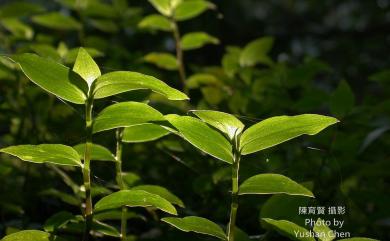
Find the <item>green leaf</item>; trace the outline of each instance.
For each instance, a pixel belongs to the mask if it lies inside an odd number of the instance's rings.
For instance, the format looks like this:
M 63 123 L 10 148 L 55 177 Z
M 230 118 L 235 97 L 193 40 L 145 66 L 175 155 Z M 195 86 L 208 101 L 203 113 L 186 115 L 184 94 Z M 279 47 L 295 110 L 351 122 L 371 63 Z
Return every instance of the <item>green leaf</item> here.
M 76 74 L 71 74 L 73 73 L 69 68 L 65 66 L 48 59 L 40 57 L 34 54 L 24 54 L 18 55 L 12 57 L 13 60 L 19 64 L 22 70 L 27 77 L 33 82 L 48 92 L 53 94 L 63 99 L 76 104 L 84 104 L 86 97 L 84 93 L 77 85 L 81 80 L 77 78 Z
M 167 223 L 175 227 L 176 228 L 185 232 L 193 232 L 207 235 L 216 237 L 222 240 L 227 240 L 227 237 L 221 227 L 213 222 L 207 219 L 201 217 L 193 216 L 190 216 L 182 218 L 169 217 L 161 219 L 162 221 Z
M 244 128 L 244 124 L 234 116 L 230 114 L 222 112 L 209 110 L 192 110 L 191 112 L 208 124 L 216 128 L 224 133 L 232 140 L 233 140 L 235 136 L 240 134 L 243 130 Z
M 113 237 L 120 237 L 120 232 L 114 227 L 105 223 L 95 220 L 93 220 L 93 223 L 91 229 L 105 235 Z
M 160 68 L 168 70 L 177 70 L 178 68 L 176 57 L 171 54 L 167 53 L 162 53 L 152 52 L 154 53 L 150 53 L 143 57 L 145 62 L 153 64 Z
M 98 66 L 92 58 L 84 48 L 79 48 L 79 51 L 77 56 L 76 61 L 73 67 L 73 71 L 77 73 L 85 80 L 89 87 L 90 87 L 95 80 L 102 75 Z
M 96 213 L 98 214 L 94 214 L 94 219 L 99 221 L 108 220 L 121 220 L 122 216 L 122 210 L 107 210 L 107 211 Z M 143 219 L 143 217 L 139 214 L 132 212 L 126 212 L 126 219 L 135 219 L 135 218 L 139 219 Z
M 260 175 L 253 176 L 249 178 L 242 183 L 239 188 L 239 195 L 248 194 L 280 194 L 282 193 L 290 195 L 296 195 L 303 196 L 314 197 L 311 191 L 287 177 L 282 175 L 276 174 L 258 174 Z
M 187 116 L 169 115 L 164 117 L 179 131 L 181 136 L 190 143 L 199 149 L 222 161 L 232 164 L 233 162 L 232 147 L 228 140 L 221 134 L 217 131 L 211 128 L 206 124 L 199 119 Z
M 181 207 L 184 207 L 184 203 L 175 195 L 165 188 L 160 186 L 154 185 L 141 185 L 131 188 L 131 190 L 142 190 L 150 193 L 155 194 L 165 199 L 170 202 L 170 203 L 175 204 Z
M 153 15 L 149 15 L 142 19 L 140 23 L 138 25 L 139 28 L 146 29 L 154 30 L 167 31 L 169 32 L 172 31 L 172 25 L 169 19 L 168 18 L 158 14 L 151 14 Z
M 0 11 L 0 17 L 1 19 L 5 18 L 16 17 L 22 17 L 38 13 L 45 11 L 45 9 L 41 5 L 34 3 L 18 1 L 11 1 L 7 4 L 2 4 Z
M 307 238 L 305 235 L 309 235 L 310 234 L 308 230 L 289 221 L 285 220 L 275 220 L 267 218 L 263 218 L 262 220 L 267 228 L 272 229 L 276 231 L 280 234 L 293 240 L 302 241 L 315 241 L 314 237 L 308 236 Z M 300 234 L 304 236 L 305 236 L 305 237 L 300 237 Z
M 157 10 L 162 14 L 166 16 L 170 16 L 172 14 L 172 10 L 174 6 L 172 6 L 172 0 L 149 0 L 149 1 L 153 6 L 156 10 Z
M 323 222 L 325 221 L 320 218 L 318 218 L 313 228 L 313 230 L 316 234 L 317 232 L 317 236 L 320 241 L 331 241 L 335 239 L 335 233 Z
M 213 4 L 207 1 L 201 0 L 185 0 L 187 1 L 182 1 L 177 7 L 175 10 L 174 14 L 174 18 L 179 21 L 183 21 L 191 19 L 198 16 L 208 9 L 211 9 L 215 7 Z
M 33 38 L 34 33 L 33 29 L 29 26 L 23 23 L 23 22 L 16 18 L 9 18 L 1 20 L 1 23 L 4 27 L 6 29 L 10 32 L 16 37 L 25 39 L 29 40 Z
M 105 210 L 119 208 L 123 206 L 134 207 L 154 207 L 170 214 L 176 215 L 177 213 L 176 209 L 170 202 L 163 198 L 155 194 L 149 193 L 145 191 L 141 190 L 123 190 L 111 194 L 104 197 L 95 204 L 95 212 L 103 211 Z
M 348 84 L 345 80 L 342 80 L 339 84 L 337 88 L 332 94 L 330 100 L 330 109 L 332 114 L 338 117 L 343 117 L 349 113 L 350 113 L 355 103 L 355 97 L 353 92 Z
M 24 230 L 19 232 L 13 233 L 4 237 L 1 241 L 64 241 L 64 240 L 58 237 L 42 231 L 36 230 Z
M 131 143 L 135 143 L 153 141 L 158 139 L 171 133 L 167 130 L 158 125 L 150 123 L 145 123 L 147 124 L 142 124 L 130 126 L 125 128 L 123 134 L 122 141 L 124 142 Z
M 109 33 L 116 33 L 119 31 L 119 27 L 118 27 L 117 23 L 111 20 L 108 20 L 95 19 L 91 20 L 91 25 L 95 27 L 97 29 L 104 32 Z
M 53 232 L 64 226 L 70 221 L 73 219 L 74 219 L 74 215 L 71 213 L 66 211 L 62 211 L 53 215 L 48 219 L 46 221 L 44 225 L 44 230 L 47 232 Z
M 67 63 L 74 63 L 77 57 L 79 50 L 79 48 L 72 48 L 74 49 L 70 49 L 66 54 L 64 58 L 64 62 Z M 95 58 L 104 56 L 104 53 L 96 49 L 92 48 L 84 48 L 92 58 Z
M 49 196 L 55 197 L 59 199 L 63 202 L 77 207 L 80 207 L 81 203 L 81 201 L 77 196 L 66 193 L 53 188 L 49 189 L 47 189 L 39 193 L 40 195 Z
M 17 157 L 24 161 L 36 163 L 49 163 L 61 165 L 78 166 L 82 166 L 80 158 L 78 153 L 71 147 L 59 144 L 42 144 L 40 145 L 22 145 L 7 147 L 0 150 L 0 152 L 6 153 Z
M 59 30 L 78 30 L 82 28 L 81 24 L 76 20 L 73 17 L 61 14 L 57 12 L 51 12 L 53 13 L 48 13 L 32 17 L 32 21 L 35 23 L 48 28 Z
M 239 61 L 241 66 L 245 67 L 246 66 L 253 66 L 259 63 L 268 65 L 272 65 L 273 63 L 272 61 L 267 55 L 271 49 L 273 45 L 273 41 L 274 41 L 272 37 L 264 37 L 255 40 L 246 45 L 242 52 L 241 53 Z
M 145 89 L 149 89 L 153 91 L 162 95 L 171 100 L 185 100 L 189 98 L 183 93 L 175 89 L 168 86 L 168 85 L 154 77 L 135 72 L 121 71 L 117 71 L 115 72 L 107 73 L 98 78 L 95 82 L 94 95 L 95 99 L 107 97 L 121 93 L 133 90 Z
M 96 144 L 92 144 L 91 149 L 91 160 L 102 161 L 111 161 L 115 162 L 116 160 L 114 156 L 106 147 Z M 73 147 L 78 153 L 81 159 L 84 159 L 85 153 L 85 143 L 81 143 Z
M 57 62 L 61 60 L 61 57 L 57 50 L 53 46 L 46 44 L 33 44 L 31 45 L 30 46 L 31 50 L 32 50 L 40 56 L 42 57 L 49 58 Z
M 355 238 L 340 239 L 337 241 L 378 241 L 380 240 L 368 238 L 362 237 L 353 237 Z
M 131 172 L 122 172 L 122 177 L 124 182 L 127 187 L 128 188 L 133 186 L 140 181 L 141 178 L 136 174 Z
M 95 133 L 103 131 L 117 128 L 122 127 L 126 127 L 134 125 L 141 124 L 151 121 L 160 121 L 164 120 L 163 115 L 159 112 L 145 103 L 135 102 L 122 102 L 106 107 L 95 119 L 93 125 L 93 132 Z
M 308 135 L 315 135 L 327 127 L 338 122 L 338 120 L 332 117 L 313 114 L 302 114 L 304 115 L 290 116 L 280 116 L 269 118 L 256 124 L 245 130 L 241 137 L 240 144 L 242 154 L 244 155 L 256 152 L 279 144 L 294 138 L 305 134 Z
M 217 38 L 210 35 L 204 32 L 193 32 L 184 35 L 181 40 L 181 45 L 183 50 L 189 50 L 201 48 L 207 44 L 219 44 L 219 40 Z
M 222 84 L 222 82 L 215 76 L 211 74 L 203 73 L 199 73 L 197 74 L 191 75 L 187 80 L 186 84 L 188 88 L 193 89 L 200 88 L 198 87 L 205 86 L 221 86 Z

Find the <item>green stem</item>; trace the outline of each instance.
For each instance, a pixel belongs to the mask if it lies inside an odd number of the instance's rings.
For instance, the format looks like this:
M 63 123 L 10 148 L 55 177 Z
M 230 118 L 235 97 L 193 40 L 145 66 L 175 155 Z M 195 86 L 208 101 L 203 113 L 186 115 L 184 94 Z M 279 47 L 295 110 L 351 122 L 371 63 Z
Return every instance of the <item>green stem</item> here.
M 188 89 L 186 83 L 186 73 L 184 63 L 183 50 L 181 44 L 181 38 L 179 29 L 177 23 L 174 19 L 171 19 L 171 21 L 173 29 L 173 34 L 175 39 L 176 49 L 176 56 L 178 68 L 179 76 L 181 81 L 182 87 L 184 92 L 188 94 Z
M 241 155 L 239 151 L 238 141 L 236 137 L 235 140 L 233 151 L 234 157 L 234 162 L 232 166 L 232 183 L 231 204 L 230 217 L 227 231 L 228 241 L 234 241 L 235 227 L 236 220 L 238 207 L 238 195 L 239 187 L 238 189 L 239 179 L 239 171 L 240 159 Z
M 122 165 L 122 151 L 123 145 L 122 140 L 123 132 L 123 128 L 120 128 L 116 130 L 116 180 L 121 190 L 127 189 L 123 180 Z M 127 228 L 127 207 L 123 205 L 122 209 L 121 220 L 121 240 L 126 240 Z
M 86 137 L 85 154 L 84 158 L 83 177 L 86 198 L 85 196 L 85 225 L 83 241 L 88 241 L 92 224 L 93 216 L 92 200 L 91 191 L 90 165 L 91 158 L 92 138 L 92 124 L 93 118 L 92 120 L 93 99 L 89 99 L 86 101 L 85 108 L 86 132 Z

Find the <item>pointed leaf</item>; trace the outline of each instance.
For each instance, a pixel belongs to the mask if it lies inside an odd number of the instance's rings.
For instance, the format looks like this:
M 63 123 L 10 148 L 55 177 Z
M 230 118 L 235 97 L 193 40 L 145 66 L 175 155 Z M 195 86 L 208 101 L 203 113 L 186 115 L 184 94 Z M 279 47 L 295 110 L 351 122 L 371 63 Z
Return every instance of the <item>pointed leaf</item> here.
M 243 182 L 239 188 L 239 195 L 248 194 L 278 194 L 282 193 L 290 195 L 298 195 L 303 196 L 314 197 L 311 191 L 287 177 L 282 175 L 276 174 L 261 174 L 251 177 Z
M 131 190 L 142 190 L 150 193 L 155 194 L 165 199 L 170 202 L 170 203 L 175 204 L 181 207 L 184 207 L 182 200 L 180 200 L 177 196 L 172 193 L 167 189 L 163 187 L 155 185 L 141 185 L 131 188 Z
M 174 14 L 174 18 L 179 21 L 183 21 L 188 20 L 197 16 L 198 16 L 208 9 L 211 9 L 215 7 L 212 3 L 207 1 L 201 0 L 185 0 L 187 1 L 182 1 L 177 7 L 175 10 Z
M 93 132 L 96 133 L 101 131 L 113 129 L 121 127 L 126 127 L 138 124 L 142 124 L 151 121 L 160 121 L 164 120 L 162 114 L 153 108 L 146 104 L 138 102 L 122 102 L 110 106 L 101 111 L 94 121 L 93 126 Z
M 190 143 L 199 149 L 211 155 L 212 156 L 230 164 L 234 163 L 233 162 L 232 147 L 228 140 L 221 134 L 217 131 L 211 128 L 206 124 L 199 119 L 187 116 L 167 115 L 165 118 L 179 131 L 181 136 Z
M 337 117 L 343 117 L 349 113 L 350 113 L 353 107 L 355 102 L 355 98 L 354 94 L 349 85 L 345 80 L 342 80 L 339 84 L 337 88 L 332 94 L 330 100 L 330 107 L 331 113 Z
M 95 81 L 94 96 L 97 99 L 106 97 L 125 92 L 133 90 L 144 89 L 149 89 L 155 92 L 165 96 L 171 100 L 185 100 L 189 98 L 183 93 L 175 89 L 168 86 L 168 85 L 154 77 L 134 72 L 122 71 L 118 71 L 105 74 L 100 77 Z
M 183 50 L 188 50 L 197 49 L 202 47 L 208 44 L 219 44 L 219 40 L 215 37 L 212 36 L 204 32 L 193 32 L 184 35 L 181 40 L 181 45 Z
M 92 230 L 108 236 L 115 237 L 120 237 L 120 232 L 114 227 L 105 223 L 101 222 L 97 220 L 93 220 L 93 223 L 91 228 Z
M 73 219 L 74 219 L 74 215 L 71 213 L 66 211 L 62 211 L 53 215 L 48 219 L 46 221 L 44 225 L 44 230 L 47 232 L 53 232 L 60 228 L 64 226 L 70 221 Z
M 272 65 L 272 61 L 267 55 L 271 49 L 273 45 L 273 41 L 274 41 L 272 37 L 264 37 L 253 41 L 246 45 L 242 52 L 241 51 L 240 59 L 239 61 L 241 66 L 253 66 L 257 64 L 258 63 L 260 63 L 268 65 Z
M 268 218 L 263 218 L 262 220 L 267 228 L 272 229 L 276 231 L 280 234 L 293 240 L 302 241 L 315 241 L 315 239 L 314 238 L 310 236 L 306 237 L 306 234 L 310 234 L 308 230 L 296 224 L 286 220 L 275 220 Z M 300 237 L 301 235 L 305 237 Z
M 16 18 L 7 18 L 0 21 L 1 25 L 3 25 L 5 29 L 6 29 L 14 35 L 15 37 L 22 38 L 30 40 L 33 37 L 34 33 L 33 29 L 29 26 L 23 23 L 23 22 Z
M 10 1 L 2 4 L 0 11 L 0 18 L 5 19 L 3 18 L 18 17 L 22 17 L 42 12 L 46 11 L 42 5 L 42 4 L 28 2 L 26 1 Z
M 19 232 L 13 233 L 4 237 L 1 241 L 66 241 L 58 237 L 42 231 L 36 230 L 24 230 Z
M 244 124 L 234 116 L 230 114 L 222 112 L 209 110 L 192 110 L 191 112 L 208 124 L 218 129 L 224 133 L 232 140 L 234 137 L 242 132 L 244 128 Z
M 134 207 L 154 207 L 168 213 L 175 215 L 178 213 L 175 208 L 170 202 L 163 198 L 155 194 L 152 194 L 142 190 L 123 190 L 111 194 L 104 197 L 95 204 L 95 212 L 103 211 L 105 210 L 119 208 L 123 206 Z
M 72 147 L 67 146 L 60 144 L 42 144 L 40 145 L 23 145 L 13 146 L 1 149 L 0 148 L 0 152 L 6 153 L 17 157 L 24 161 L 36 163 L 49 163 L 61 165 L 78 166 L 82 166 L 79 155 Z
M 157 10 L 162 14 L 166 16 L 170 16 L 172 12 L 171 0 L 149 0 L 149 1 L 153 6 L 156 10 Z
M 338 122 L 338 120 L 332 117 L 313 114 L 302 114 L 304 115 L 290 116 L 278 116 L 267 119 L 250 127 L 242 134 L 240 142 L 241 151 L 243 155 L 253 153 L 279 144 L 294 138 L 305 134 L 308 135 L 315 135 L 327 127 Z
M 61 14 L 57 12 L 51 12 L 53 13 L 48 13 L 32 17 L 32 21 L 42 26 L 53 29 L 62 30 L 78 30 L 82 27 L 80 23 L 76 20 L 73 17 Z
M 153 141 L 158 139 L 164 136 L 169 134 L 170 132 L 167 130 L 158 125 L 150 123 L 145 123 L 147 124 L 142 124 L 130 126 L 125 128 L 123 134 L 122 141 L 124 142 L 131 143 L 135 143 Z
M 87 83 L 89 87 L 90 87 L 95 80 L 96 79 L 102 75 L 98 66 L 92 58 L 84 48 L 80 48 L 73 69 L 73 71 L 79 74 Z
M 317 236 L 320 241 L 331 241 L 335 239 L 336 235 L 324 222 L 325 221 L 320 218 L 318 218 L 313 228 L 313 230 L 316 234 L 317 232 Z
M 178 68 L 176 57 L 171 54 L 167 53 L 160 53 L 152 52 L 154 53 L 150 53 L 145 56 L 144 57 L 145 62 L 153 64 L 160 68 L 168 70 L 177 70 Z
M 169 19 L 168 18 L 158 14 L 153 14 L 148 16 L 147 16 L 141 20 L 141 21 L 138 25 L 139 28 L 145 29 L 156 30 L 165 31 L 169 32 L 172 31 L 172 25 Z
M 83 91 L 78 87 L 77 82 L 82 80 L 78 79 L 76 75 L 69 68 L 65 66 L 48 59 L 40 57 L 34 54 L 23 54 L 21 55 L 13 56 L 12 59 L 19 64 L 22 70 L 27 77 L 33 82 L 48 92 L 53 94 L 63 99 L 71 102 L 77 104 L 84 104 L 86 97 Z
M 91 153 L 91 160 L 102 161 L 111 161 L 115 162 L 116 160 L 114 155 L 108 149 L 103 146 L 96 144 L 92 144 Z M 73 147 L 78 153 L 81 159 L 84 159 L 85 153 L 85 143 L 81 143 Z
M 224 232 L 220 226 L 209 220 L 201 217 L 193 216 L 190 216 L 182 218 L 169 217 L 161 219 L 162 221 L 167 223 L 185 232 L 193 232 L 207 235 L 216 237 L 222 240 L 227 240 L 227 238 Z

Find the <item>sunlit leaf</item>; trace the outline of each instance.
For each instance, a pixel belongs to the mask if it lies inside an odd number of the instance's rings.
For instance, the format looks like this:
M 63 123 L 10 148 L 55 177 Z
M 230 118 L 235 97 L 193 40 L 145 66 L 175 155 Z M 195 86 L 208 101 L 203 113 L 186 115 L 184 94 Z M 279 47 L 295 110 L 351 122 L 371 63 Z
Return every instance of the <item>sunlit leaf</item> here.
M 17 232 L 4 237 L 1 241 L 66 241 L 58 237 L 42 231 L 36 230 L 22 230 L 24 231 Z
M 285 220 L 275 220 L 267 218 L 263 218 L 262 221 L 264 222 L 264 226 L 268 228 L 268 229 L 272 229 L 276 231 L 280 234 L 293 240 L 302 241 L 315 241 L 315 240 L 312 236 L 306 235 L 310 233 L 309 232 L 308 230 L 289 221 Z M 302 235 L 303 237 L 300 236 Z
M 175 227 L 176 228 L 185 232 L 193 232 L 207 235 L 216 237 L 222 240 L 227 240 L 227 238 L 224 232 L 220 226 L 209 220 L 201 217 L 192 216 L 188 216 L 188 217 L 181 218 L 169 217 L 161 219 L 162 221 L 167 223 Z
M 155 194 L 165 199 L 170 202 L 170 203 L 175 204 L 181 207 L 184 207 L 184 203 L 178 197 L 172 193 L 167 189 L 163 187 L 155 185 L 141 185 L 131 188 L 131 190 L 143 190 L 150 193 Z
M 32 50 L 40 56 L 42 57 L 49 58 L 57 62 L 61 60 L 61 57 L 57 50 L 52 46 L 47 44 L 33 44 L 31 45 L 30 46 L 31 50 Z
M 313 114 L 302 114 L 304 115 L 290 116 L 280 116 L 269 118 L 254 125 L 245 130 L 241 137 L 240 144 L 242 154 L 244 155 L 256 152 L 279 144 L 294 138 L 305 134 L 308 135 L 315 135 L 327 127 L 338 122 L 338 120 L 332 117 Z
M 140 124 L 127 127 L 124 129 L 123 134 L 122 140 L 123 142 L 134 143 L 151 141 L 156 140 L 164 136 L 169 134 L 170 132 L 167 130 L 158 125 L 150 123 L 145 123 L 147 124 Z
M 111 194 L 104 197 L 95 204 L 95 212 L 122 207 L 122 206 L 135 207 L 153 207 L 161 210 L 168 213 L 176 215 L 177 213 L 175 208 L 170 202 L 163 198 L 155 194 L 149 193 L 145 191 L 141 190 L 123 190 Z
M 34 54 L 24 54 L 18 55 L 12 57 L 13 60 L 19 64 L 22 70 L 27 77 L 33 82 L 45 90 L 63 99 L 71 102 L 77 104 L 84 104 L 86 97 L 84 93 L 78 86 L 81 79 L 77 78 L 76 74 L 72 74 L 72 72 L 69 68 L 65 66 L 48 59 L 40 57 Z
M 242 183 L 239 188 L 239 195 L 248 194 L 280 194 L 282 193 L 290 195 L 298 195 L 303 196 L 314 197 L 311 191 L 287 177 L 277 174 L 260 174 L 249 178 Z
M 122 102 L 110 106 L 101 111 L 94 121 L 93 125 L 93 129 L 94 133 L 102 131 L 107 130 L 113 129 L 121 127 L 126 127 L 134 125 L 146 123 L 150 121 L 160 121 L 164 120 L 162 114 L 150 106 L 144 103 L 136 102 Z
M 273 38 L 269 37 L 264 37 L 253 41 L 246 45 L 244 49 L 242 50 L 239 61 L 241 66 L 253 66 L 259 63 L 268 65 L 272 65 L 272 61 L 267 55 L 271 49 L 273 45 Z
M 175 10 L 174 14 L 174 18 L 179 21 L 184 21 L 198 16 L 208 9 L 210 9 L 215 8 L 213 4 L 207 1 L 201 0 L 185 0 L 180 3 Z
M 172 31 L 172 26 L 170 21 L 167 17 L 157 14 L 151 14 L 153 15 L 149 15 L 142 19 L 140 23 L 138 25 L 139 28 L 146 29 L 154 30 L 167 31 Z
M 152 52 L 154 53 L 150 53 L 143 57 L 145 62 L 153 64 L 160 68 L 170 70 L 177 70 L 178 67 L 176 57 L 171 54 L 167 53 L 160 53 Z
M 192 110 L 191 112 L 199 118 L 201 119 L 208 124 L 218 129 L 224 133 L 232 140 L 237 135 L 241 133 L 244 128 L 244 124 L 234 116 L 230 114 L 222 112 L 209 110 Z
M 73 71 L 77 73 L 87 82 L 88 86 L 91 86 L 92 84 L 95 80 L 96 79 L 102 75 L 98 66 L 92 58 L 84 48 L 80 48 L 77 56 L 76 61 L 73 67 Z
M 217 131 L 213 129 L 199 119 L 187 116 L 167 115 L 165 118 L 177 129 L 182 137 L 190 143 L 201 150 L 225 162 L 229 163 L 233 163 L 232 147 L 227 139 L 221 134 Z
M 142 89 L 149 89 L 153 91 L 162 95 L 171 100 L 184 100 L 189 98 L 185 94 L 175 89 L 168 86 L 168 85 L 154 77 L 142 74 L 135 72 L 121 71 L 111 72 L 112 73 L 105 74 L 98 78 L 95 82 L 94 93 L 94 97 L 97 99 L 106 97 L 121 93 L 128 91 Z
M 59 144 L 42 144 L 40 145 L 22 145 L 7 147 L 0 150 L 0 152 L 6 153 L 17 157 L 24 161 L 36 163 L 49 163 L 61 165 L 78 166 L 82 166 L 80 158 L 78 153 L 71 147 Z
M 335 233 L 327 226 L 321 218 L 318 218 L 312 230 L 318 234 L 318 239 L 321 241 L 331 241 L 335 239 L 336 237 Z
M 48 13 L 32 17 L 32 21 L 35 23 L 45 27 L 60 30 L 78 30 L 82 27 L 80 23 L 76 20 L 73 17 L 61 14 L 57 12 L 51 12 L 53 13 Z
M 108 149 L 103 146 L 96 144 L 92 144 L 91 149 L 91 160 L 102 161 L 116 161 L 114 155 Z M 84 159 L 85 153 L 85 143 L 81 143 L 83 144 L 79 144 L 73 147 L 79 154 L 81 159 Z
M 197 49 L 202 47 L 208 44 L 219 44 L 219 40 L 215 37 L 212 36 L 204 32 L 193 32 L 184 35 L 181 40 L 181 45 L 183 50 L 188 50 Z

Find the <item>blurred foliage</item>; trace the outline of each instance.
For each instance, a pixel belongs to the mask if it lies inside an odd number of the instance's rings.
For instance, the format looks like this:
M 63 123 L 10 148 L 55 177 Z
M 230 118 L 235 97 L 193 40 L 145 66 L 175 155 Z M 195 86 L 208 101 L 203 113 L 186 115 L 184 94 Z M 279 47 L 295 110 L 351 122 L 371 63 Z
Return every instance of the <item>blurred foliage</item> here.
M 287 219 L 303 226 L 303 217 L 298 215 L 298 206 L 346 206 L 344 231 L 348 231 L 355 236 L 364 236 L 386 240 L 390 240 L 390 164 L 388 148 L 390 144 L 390 64 L 387 51 L 390 43 L 390 4 L 388 0 L 366 1 L 311 1 L 305 0 L 245 1 L 221 0 L 178 11 L 174 19 L 164 16 L 169 9 L 155 9 L 148 1 L 104 0 L 60 0 L 52 1 L 0 1 L 0 52 L 5 55 L 31 52 L 70 65 L 75 61 L 78 47 L 83 45 L 102 67 L 103 72 L 118 70 L 132 70 L 156 76 L 172 86 L 188 91 L 191 101 L 187 103 L 167 101 L 145 91 L 132 92 L 112 98 L 108 102 L 131 100 L 143 101 L 150 95 L 152 105 L 165 113 L 184 113 L 193 108 L 219 110 L 232 113 L 248 125 L 273 115 L 309 113 L 329 114 L 341 120 L 340 124 L 315 137 L 304 137 L 250 156 L 241 164 L 242 181 L 252 175 L 265 172 L 281 173 L 301 182 L 309 182 L 316 199 L 275 195 L 271 197 L 250 197 L 241 200 L 237 226 L 254 238 L 265 233 L 258 218 Z M 227 224 L 230 186 L 230 169 L 195 150 L 188 143 L 169 135 L 147 144 L 133 143 L 125 145 L 123 161 L 127 172 L 125 180 L 129 187 L 139 184 L 156 184 L 166 187 L 182 199 L 186 207 L 178 211 L 182 214 L 202 216 Z M 0 155 L 0 236 L 24 229 L 41 229 L 47 219 L 61 210 L 73 213 L 80 213 L 82 176 L 72 167 L 39 166 L 22 162 L 5 155 Z M 83 141 L 84 131 L 80 107 L 68 104 L 44 92 L 27 80 L 14 64 L 5 58 L 1 58 L 0 73 L 0 147 L 19 144 L 62 143 L 73 146 Z M 179 232 L 156 220 L 155 213 L 138 210 L 129 221 L 130 240 L 202 240 L 199 236 Z M 93 167 L 94 196 L 106 195 L 115 186 L 114 167 L 108 162 L 94 162 Z M 112 132 L 95 135 L 95 142 L 114 150 L 115 145 Z M 281 240 L 277 233 L 267 233 L 267 240 Z M 96 114 L 103 108 L 103 102 L 96 101 Z

